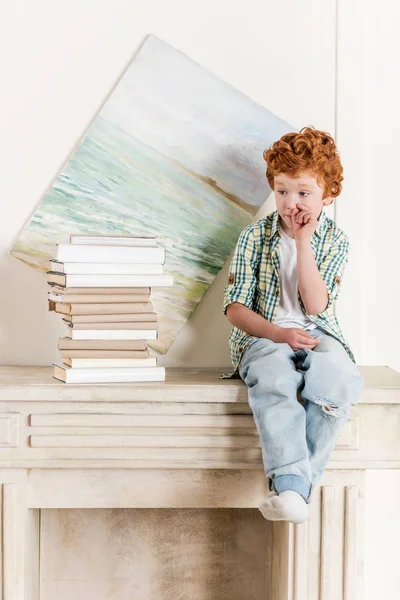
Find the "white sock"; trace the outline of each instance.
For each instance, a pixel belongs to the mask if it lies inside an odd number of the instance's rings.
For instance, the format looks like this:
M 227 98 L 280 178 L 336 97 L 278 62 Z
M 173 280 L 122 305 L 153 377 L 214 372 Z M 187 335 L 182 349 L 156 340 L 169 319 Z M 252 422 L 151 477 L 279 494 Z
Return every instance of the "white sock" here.
M 302 523 L 308 519 L 308 505 L 302 496 L 293 490 L 287 490 L 279 494 L 274 490 L 269 492 L 258 508 L 265 518 L 272 521 L 283 520 L 287 520 L 297 524 Z

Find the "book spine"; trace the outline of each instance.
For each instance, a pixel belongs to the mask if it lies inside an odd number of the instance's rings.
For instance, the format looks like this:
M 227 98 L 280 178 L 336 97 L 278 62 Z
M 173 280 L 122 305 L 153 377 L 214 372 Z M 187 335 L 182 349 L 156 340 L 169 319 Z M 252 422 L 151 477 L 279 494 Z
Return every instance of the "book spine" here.
M 121 303 L 125 304 L 129 303 L 134 304 L 146 304 L 147 307 L 151 306 L 149 300 L 150 296 L 142 294 L 115 294 L 111 293 L 107 294 L 67 294 L 69 293 L 61 294 L 57 294 L 49 292 L 48 297 L 49 301 L 67 304 L 117 304 Z
M 70 262 L 63 263 L 55 262 L 51 262 L 50 265 L 52 273 L 75 275 L 79 274 L 84 275 L 147 275 L 151 276 L 164 274 L 164 269 L 163 265 L 154 263 L 145 264 L 137 263 L 92 263 Z
M 145 330 L 151 329 L 154 330 L 158 330 L 159 326 L 158 321 L 146 322 L 115 322 L 111 323 L 107 322 L 97 323 L 74 323 L 63 319 L 67 326 L 69 328 L 77 330 L 86 330 L 90 329 L 97 330 Z
M 135 359 L 140 360 L 151 357 L 148 351 L 140 351 L 118 350 L 75 350 L 67 349 L 59 351 L 62 358 L 76 358 L 99 359 L 116 359 L 120 358 L 125 359 Z
M 165 256 L 165 250 L 161 247 L 132 247 L 110 246 L 80 245 L 60 244 L 57 250 L 57 254 L 56 258 L 58 262 L 85 262 L 108 263 L 139 263 L 143 264 L 152 263 L 164 264 Z
M 148 347 L 147 341 L 142 339 L 136 340 L 74 340 L 69 337 L 63 337 L 58 339 L 58 346 L 59 350 L 111 350 L 147 351 Z
M 82 369 L 62 368 L 58 367 L 58 371 L 63 371 L 65 376 L 65 381 L 68 383 L 109 383 L 126 382 L 165 381 L 165 367 L 131 368 L 105 369 Z M 57 370 L 55 365 L 54 372 L 54 376 L 56 376 Z
M 148 310 L 147 303 L 127 303 L 105 304 L 78 304 L 56 303 L 56 307 L 55 311 L 62 314 L 81 315 L 93 315 L 97 314 L 102 315 L 111 314 L 109 315 L 118 314 L 142 313 Z
M 100 329 L 102 330 L 83 330 L 68 328 L 68 332 L 70 337 L 75 340 L 153 340 L 158 339 L 158 331 L 153 329 L 141 330 L 116 330 L 112 329 L 106 330 Z
M 76 287 L 106 287 L 110 288 L 115 287 L 171 287 L 173 281 L 172 276 L 168 275 L 84 275 L 65 275 L 65 282 L 67 286 Z M 52 275 L 52 281 L 56 280 L 57 275 Z M 61 274 L 57 277 L 63 277 Z
M 146 358 L 133 359 L 113 358 L 109 359 L 105 358 L 64 358 L 64 364 L 72 368 L 95 368 L 99 369 L 106 368 L 148 368 L 157 366 L 157 361 L 155 357 L 148 357 Z
M 84 323 L 88 324 L 93 323 L 117 323 L 124 322 L 122 323 L 137 322 L 157 322 L 157 315 L 155 312 L 145 313 L 138 312 L 138 313 L 107 315 L 109 314 L 83 315 L 64 315 L 63 319 L 75 324 L 80 323 Z
M 76 294 L 80 296 L 87 294 L 91 295 L 96 294 L 103 294 L 110 295 L 110 287 L 91 287 L 93 288 L 79 287 L 80 288 L 70 286 L 66 287 L 50 282 L 48 282 L 49 287 L 51 288 L 50 293 L 63 294 Z M 151 287 L 113 287 L 111 293 L 114 294 L 135 294 L 133 295 L 141 294 L 149 296 L 151 292 Z

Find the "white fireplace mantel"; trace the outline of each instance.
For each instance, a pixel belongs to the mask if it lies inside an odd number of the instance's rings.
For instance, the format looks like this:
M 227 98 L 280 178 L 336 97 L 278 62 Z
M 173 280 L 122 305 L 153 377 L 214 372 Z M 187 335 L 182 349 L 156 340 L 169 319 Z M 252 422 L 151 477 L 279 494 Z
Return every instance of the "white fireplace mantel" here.
M 247 399 L 247 390 L 242 380 L 219 380 L 220 370 L 167 369 L 167 380 L 162 383 L 66 385 L 52 378 L 50 368 L 0 367 L 0 458 L 2 558 L 0 562 L 3 600 L 54 600 L 41 592 L 41 511 L 48 509 L 255 509 L 269 489 L 262 465 L 260 442 Z M 313 491 L 309 522 L 297 526 L 284 522 L 266 522 L 259 513 L 251 513 L 268 538 L 265 548 L 264 570 L 258 574 L 262 580 L 256 591 L 248 592 L 246 600 L 310 600 L 325 599 L 361 600 L 362 589 L 365 473 L 367 469 L 400 469 L 400 374 L 387 367 L 359 367 L 365 383 L 360 402 L 355 406 L 341 434 L 320 484 Z M 168 600 L 179 597 L 175 581 L 174 595 L 164 597 Z M 200 591 L 193 599 L 203 598 Z

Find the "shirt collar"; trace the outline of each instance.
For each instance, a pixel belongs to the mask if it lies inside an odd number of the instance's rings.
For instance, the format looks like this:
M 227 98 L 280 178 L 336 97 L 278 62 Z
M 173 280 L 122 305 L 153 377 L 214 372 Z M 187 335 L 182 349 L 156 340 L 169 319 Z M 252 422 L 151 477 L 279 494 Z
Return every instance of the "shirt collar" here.
M 279 214 L 277 208 L 271 215 L 272 222 L 271 223 L 271 240 L 276 236 L 280 236 L 279 229 L 280 229 L 279 218 Z M 318 220 L 318 225 L 313 235 L 314 236 L 321 237 L 326 227 L 327 223 L 327 218 L 323 206 L 320 216 Z

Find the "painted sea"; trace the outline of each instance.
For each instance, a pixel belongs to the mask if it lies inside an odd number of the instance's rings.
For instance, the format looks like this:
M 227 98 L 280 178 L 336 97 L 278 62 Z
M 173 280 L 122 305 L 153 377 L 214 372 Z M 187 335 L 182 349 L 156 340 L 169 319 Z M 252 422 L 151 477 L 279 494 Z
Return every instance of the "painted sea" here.
M 157 352 L 165 353 L 223 265 L 236 242 L 240 232 L 249 222 L 249 213 L 235 205 L 231 200 L 168 159 L 101 118 L 97 118 L 90 128 L 82 143 L 52 187 L 12 248 L 12 255 L 44 271 L 48 271 L 48 258 L 55 256 L 56 244 L 69 241 L 69 233 L 147 236 L 154 235 L 166 251 L 165 273 L 173 275 L 174 280 L 173 288 L 152 288 L 152 301 L 160 319 L 159 339 L 150 343 Z
M 148 345 L 158 353 L 166 352 L 231 253 L 243 228 L 249 223 L 269 193 L 262 153 L 271 143 L 294 128 L 155 36 L 150 35 L 107 99 L 11 248 L 12 255 L 37 269 L 48 271 L 48 259 L 55 256 L 57 243 L 68 242 L 70 233 L 155 236 L 166 251 L 165 273 L 174 276 L 173 288 L 153 288 L 151 298 L 160 321 L 159 339 Z

